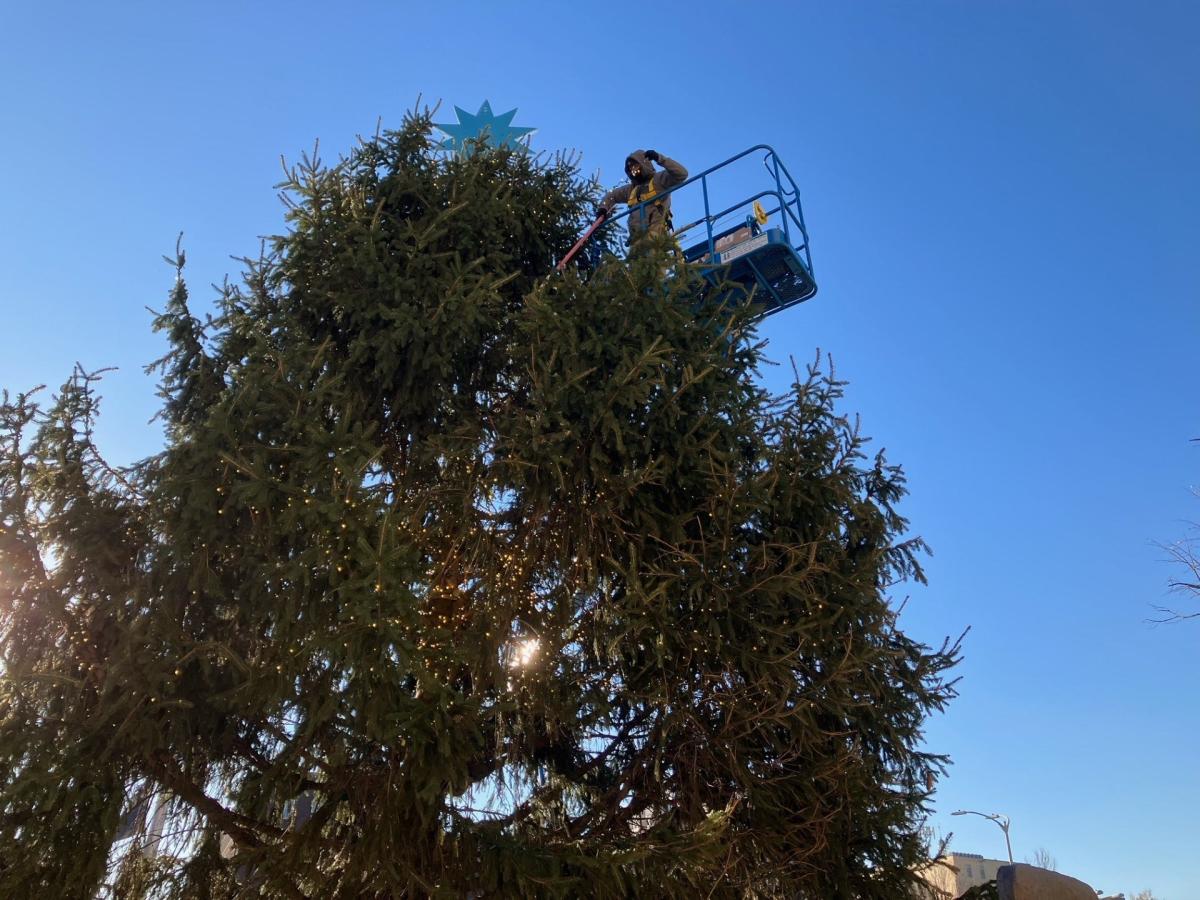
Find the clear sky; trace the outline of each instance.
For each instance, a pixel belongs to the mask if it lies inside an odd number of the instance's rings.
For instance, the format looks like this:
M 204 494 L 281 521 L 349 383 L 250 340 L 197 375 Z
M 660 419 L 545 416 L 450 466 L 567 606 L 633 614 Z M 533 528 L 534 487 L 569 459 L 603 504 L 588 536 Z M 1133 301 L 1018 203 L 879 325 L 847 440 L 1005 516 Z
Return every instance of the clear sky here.
M 820 294 L 763 326 L 774 360 L 827 351 L 850 384 L 845 407 L 911 476 L 906 513 L 934 548 L 928 589 L 913 589 L 903 622 L 929 642 L 969 627 L 959 700 L 928 728 L 929 745 L 954 757 L 933 820 L 958 850 L 1003 856 L 1002 834 L 985 820 L 947 815 L 958 807 L 1009 814 L 1018 860 L 1045 846 L 1063 869 L 1109 891 L 1149 888 L 1171 900 L 1200 899 L 1199 624 L 1148 626 L 1173 572 L 1155 543 L 1184 535 L 1186 519 L 1199 520 L 1200 396 L 1195 384 L 1200 330 L 1200 53 L 1200 5 L 1188 2 L 947 2 L 442 3 L 74 4 L 9 2 L 0 7 L 0 310 L 0 387 L 61 383 L 73 364 L 120 367 L 107 379 L 102 449 L 122 463 L 157 450 L 154 384 L 140 369 L 164 350 L 144 308 L 163 304 L 173 276 L 161 259 L 183 230 L 193 296 L 203 310 L 217 283 L 281 224 L 279 155 L 294 159 L 317 139 L 331 157 L 382 122 L 394 126 L 419 97 L 474 110 L 487 98 L 498 113 L 518 107 L 517 125 L 537 126 L 534 149 L 574 148 L 612 186 L 630 149 L 656 148 L 698 171 L 758 141 L 774 145 L 801 185 Z M 763 373 L 769 385 L 784 387 L 784 366 Z

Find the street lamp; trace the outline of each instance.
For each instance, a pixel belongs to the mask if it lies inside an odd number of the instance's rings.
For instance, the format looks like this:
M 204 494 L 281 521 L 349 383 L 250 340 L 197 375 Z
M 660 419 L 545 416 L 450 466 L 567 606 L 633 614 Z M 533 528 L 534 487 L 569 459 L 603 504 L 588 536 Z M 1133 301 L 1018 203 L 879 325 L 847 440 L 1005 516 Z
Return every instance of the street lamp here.
M 994 822 L 1000 827 L 1004 834 L 1008 852 L 1009 863 L 1013 864 L 1013 858 L 1011 844 L 1009 836 L 1009 829 L 1010 821 L 1009 817 L 997 813 L 989 814 L 975 811 L 965 810 L 958 810 L 950 814 L 956 816 L 968 814 L 974 814 L 990 820 Z

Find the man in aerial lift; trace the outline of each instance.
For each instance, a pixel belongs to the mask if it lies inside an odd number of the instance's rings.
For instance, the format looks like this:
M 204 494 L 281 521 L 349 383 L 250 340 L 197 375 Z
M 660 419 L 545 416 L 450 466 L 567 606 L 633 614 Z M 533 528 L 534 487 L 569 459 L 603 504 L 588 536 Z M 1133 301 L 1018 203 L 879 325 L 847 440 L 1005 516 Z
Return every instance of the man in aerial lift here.
M 629 216 L 627 244 L 633 245 L 642 237 L 665 234 L 671 236 L 672 229 L 670 193 L 663 193 L 687 180 L 688 174 L 686 169 L 677 162 L 652 150 L 636 150 L 626 158 L 625 167 L 630 183 L 615 188 L 604 195 L 598 206 L 596 219 L 557 264 L 556 269 L 561 272 L 578 254 L 598 228 L 609 218 L 617 204 L 626 203 L 632 208 L 645 201 L 645 206 L 634 209 Z M 655 170 L 654 162 L 660 163 L 664 170 Z
M 652 150 L 636 150 L 625 159 L 625 171 L 631 182 L 608 191 L 600 202 L 598 213 L 601 219 L 608 217 L 618 203 L 627 203 L 631 208 L 646 201 L 645 206 L 633 210 L 630 215 L 628 243 L 632 244 L 641 237 L 649 235 L 670 234 L 672 228 L 671 195 L 663 193 L 686 180 L 688 176 L 687 170 L 677 162 Z M 655 161 L 662 165 L 662 171 L 654 168 Z

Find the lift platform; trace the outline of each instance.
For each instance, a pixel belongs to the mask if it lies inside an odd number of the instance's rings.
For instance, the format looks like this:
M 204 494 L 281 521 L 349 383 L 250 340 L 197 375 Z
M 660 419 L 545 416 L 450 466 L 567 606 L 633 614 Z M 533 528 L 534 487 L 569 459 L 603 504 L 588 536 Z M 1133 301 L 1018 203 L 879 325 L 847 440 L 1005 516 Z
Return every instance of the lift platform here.
M 673 232 L 682 245 L 703 235 L 702 239 L 682 251 L 687 262 L 701 264 L 704 275 L 715 288 L 729 293 L 734 301 L 749 301 L 765 317 L 811 298 L 817 292 L 808 237 L 796 183 L 772 147 L 760 143 L 659 194 L 689 192 L 673 201 L 677 209 L 696 206 L 694 194 L 698 185 L 704 215 Z M 654 200 L 650 200 L 611 216 L 610 221 L 618 221 Z M 745 163 L 758 157 L 766 176 L 751 168 L 747 177 Z M 724 205 L 715 199 L 718 193 L 742 197 Z

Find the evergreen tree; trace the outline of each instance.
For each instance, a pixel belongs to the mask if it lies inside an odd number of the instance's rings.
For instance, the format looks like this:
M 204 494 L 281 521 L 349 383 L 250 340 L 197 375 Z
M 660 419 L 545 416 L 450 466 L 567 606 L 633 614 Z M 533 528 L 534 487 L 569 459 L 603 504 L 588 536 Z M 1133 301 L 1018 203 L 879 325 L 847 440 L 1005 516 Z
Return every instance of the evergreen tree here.
M 746 310 L 724 310 L 665 246 L 561 276 L 551 274 L 597 194 L 568 158 L 541 159 L 508 147 L 447 156 L 432 145 L 428 115 L 415 114 L 332 165 L 306 159 L 286 182 L 289 226 L 203 322 L 190 313 L 182 272 L 157 323 L 171 345 L 160 366 L 167 446 L 133 467 L 110 467 L 95 450 L 96 376 L 78 372 L 49 403 L 5 393 L 0 415 L 0 896 L 94 897 L 104 884 L 121 897 L 908 897 L 924 848 L 918 831 L 940 757 L 920 749 L 922 723 L 951 698 L 957 646 L 928 649 L 899 631 L 888 589 L 922 571 L 896 504 L 905 491 L 900 470 L 864 453 L 864 438 L 836 408 L 842 385 L 814 366 L 785 398 L 768 396 L 755 382 L 762 355 Z M 149 801 L 170 804 L 167 817 L 146 815 Z

